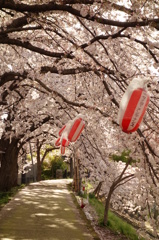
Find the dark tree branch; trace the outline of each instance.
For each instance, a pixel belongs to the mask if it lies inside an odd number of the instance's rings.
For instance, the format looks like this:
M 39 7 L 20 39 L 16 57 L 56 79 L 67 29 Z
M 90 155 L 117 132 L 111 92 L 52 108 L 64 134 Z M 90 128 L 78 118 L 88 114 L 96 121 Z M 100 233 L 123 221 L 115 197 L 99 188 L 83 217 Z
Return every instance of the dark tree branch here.
M 157 64 L 159 62 L 157 58 L 156 57 L 156 56 L 150 48 L 148 48 L 147 44 L 148 46 L 147 42 L 145 42 L 135 38 L 134 41 L 135 42 L 141 44 L 150 54 Z M 131 39 L 130 35 L 126 35 L 122 34 L 118 37 L 121 37 L 122 39 L 122 37 L 126 38 Z M 154 46 L 154 48 L 158 49 L 158 48 Z
M 124 12 L 128 14 L 132 14 L 133 12 L 134 11 L 130 9 L 125 7 L 126 6 L 119 5 L 117 4 L 106 0 L 103 2 L 100 0 L 62 0 L 64 1 L 60 1 L 64 4 L 83 4 L 88 5 L 88 4 L 90 5 L 94 3 L 101 3 L 102 5 L 102 7 L 112 6 L 110 7 L 120 11 Z
M 131 175 L 128 175 L 122 178 L 118 184 L 114 187 L 114 190 L 120 186 L 123 185 L 136 177 L 135 176 L 134 174 L 129 174 Z
M 12 28 L 16 28 L 23 27 L 23 26 L 28 24 L 27 16 L 22 16 L 24 17 L 20 17 L 16 19 L 15 19 L 9 24 L 8 24 L 6 28 L 8 29 Z
M 39 128 L 39 126 L 41 126 L 48 122 L 51 118 L 50 116 L 47 116 L 42 119 L 42 120 L 35 124 L 33 122 L 29 129 L 30 132 L 34 132 L 35 130 Z M 18 136 L 19 140 L 21 140 L 25 135 L 25 133 L 22 133 L 22 134 Z
M 67 12 L 75 16 L 84 18 L 88 20 L 91 21 L 95 21 L 102 24 L 120 27 L 130 27 L 143 26 L 147 26 L 154 23 L 159 23 L 159 18 L 151 19 L 145 19 L 141 21 L 135 21 L 127 22 L 129 21 L 124 22 L 106 19 L 95 16 L 91 16 L 89 13 L 84 17 L 81 15 L 80 11 L 79 11 L 68 5 L 59 5 L 53 2 L 51 2 L 47 4 L 39 4 L 41 5 L 36 4 L 32 5 L 21 3 L 14 3 L 14 2 L 10 0 L 6 0 L 3 5 L 2 7 L 4 8 L 13 10 L 21 12 L 26 12 L 35 13 L 53 11 L 62 11 Z M 2 0 L 1 0 L 0 4 L 2 5 Z
M 106 113 L 102 111 L 102 110 L 95 106 L 88 105 L 83 102 L 84 103 L 74 102 L 76 101 L 71 101 L 64 97 L 63 95 L 56 91 L 51 89 L 48 87 L 38 79 L 35 80 L 39 83 L 40 87 L 41 86 L 46 90 L 51 93 L 52 93 L 56 96 L 60 97 L 63 101 L 64 102 L 68 104 L 69 105 L 77 107 L 82 107 L 86 109 L 90 109 L 100 112 L 104 117 L 108 117 L 110 116 Z
M 87 47 L 91 44 L 96 42 L 97 41 L 102 40 L 106 40 L 110 38 L 113 39 L 123 36 L 120 34 L 127 28 L 122 28 L 121 30 L 111 35 L 101 35 L 95 36 L 88 42 L 90 43 L 87 43 L 83 44 L 79 47 L 83 49 Z
M 112 93 L 107 83 L 105 83 L 107 82 L 103 80 L 103 84 L 109 96 L 112 96 Z M 113 96 L 112 101 L 119 109 L 119 104 Z
M 46 149 L 43 156 L 41 160 L 41 163 L 43 163 L 46 156 L 50 151 L 57 149 L 60 149 L 56 147 L 51 147 L 47 149 Z
M 137 131 L 139 135 L 139 136 L 143 138 L 146 145 L 149 150 L 153 156 L 159 157 L 159 155 L 156 154 L 151 146 L 143 134 L 139 128 Z
M 6 83 L 12 81 L 21 80 L 27 78 L 28 73 L 24 71 L 23 74 L 21 74 L 18 72 L 14 72 L 10 71 L 12 72 L 6 72 L 2 75 L 0 77 L 0 87 L 4 85 Z
M 14 32 L 20 32 L 25 31 L 32 30 L 32 31 L 41 29 L 41 27 L 39 26 L 35 26 L 37 27 L 29 27 L 21 28 L 23 27 L 15 28 L 11 28 L 4 31 L 2 31 L 1 30 L 0 35 L 3 35 Z
M 54 73 L 65 75 L 70 75 L 82 73 L 93 71 L 92 69 L 85 67 L 80 67 L 69 69 L 64 69 L 59 71 L 57 67 L 53 66 L 53 67 L 44 66 L 42 67 L 41 68 L 41 73 L 45 73 L 49 72 Z
M 61 57 L 71 58 L 71 59 L 74 57 L 69 54 L 67 55 L 64 53 L 51 52 L 38 47 L 32 45 L 29 41 L 25 41 L 23 42 L 17 39 L 12 39 L 8 37 L 0 37 L 0 43 L 3 44 L 14 45 L 25 48 L 28 50 L 39 53 L 40 54 L 56 58 L 63 58 Z

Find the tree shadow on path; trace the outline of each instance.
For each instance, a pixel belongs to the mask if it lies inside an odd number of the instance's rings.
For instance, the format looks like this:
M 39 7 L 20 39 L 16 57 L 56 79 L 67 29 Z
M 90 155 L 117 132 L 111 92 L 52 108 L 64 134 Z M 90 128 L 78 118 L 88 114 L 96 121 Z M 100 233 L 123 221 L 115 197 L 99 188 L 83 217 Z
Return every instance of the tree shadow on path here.
M 91 235 L 87 228 L 85 223 L 80 216 L 79 210 L 76 206 L 73 201 L 70 193 L 67 188 L 66 184 L 69 183 L 67 179 L 61 180 L 44 181 L 32 184 L 28 186 L 23 189 L 4 207 L 0 213 L 0 239 L 3 240 L 21 239 L 26 240 L 39 240 L 44 239 L 63 240 L 88 240 L 94 239 Z

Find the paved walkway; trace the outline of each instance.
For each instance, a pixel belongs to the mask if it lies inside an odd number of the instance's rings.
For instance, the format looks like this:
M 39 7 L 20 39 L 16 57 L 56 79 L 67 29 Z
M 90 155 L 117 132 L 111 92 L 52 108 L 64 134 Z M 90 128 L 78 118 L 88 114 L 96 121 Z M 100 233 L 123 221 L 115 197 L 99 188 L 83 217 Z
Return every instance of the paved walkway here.
M 43 181 L 36 183 L 31 184 L 20 191 L 0 212 L 0 240 L 44 240 L 88 240 L 99 239 L 91 235 L 93 231 L 89 229 L 87 224 L 85 220 L 81 216 L 81 209 L 78 208 L 74 202 L 72 196 L 68 190 L 66 185 L 71 180 L 49 180 L 47 181 Z

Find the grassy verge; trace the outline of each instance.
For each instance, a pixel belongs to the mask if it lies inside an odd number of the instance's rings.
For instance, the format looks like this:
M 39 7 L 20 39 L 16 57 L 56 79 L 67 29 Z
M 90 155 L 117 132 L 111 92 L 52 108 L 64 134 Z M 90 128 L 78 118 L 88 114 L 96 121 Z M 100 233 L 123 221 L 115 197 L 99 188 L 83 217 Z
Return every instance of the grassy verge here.
M 78 203 L 77 199 L 75 195 L 72 191 L 72 183 L 71 183 L 67 185 L 68 189 L 70 192 L 74 203 L 76 207 L 79 211 L 79 213 L 82 220 L 83 218 L 83 222 L 84 221 L 86 226 L 90 233 L 93 237 L 93 240 L 100 240 L 100 239 L 97 234 L 94 230 L 91 224 L 91 223 L 87 218 L 85 214 L 82 210 Z M 86 194 L 85 196 L 87 196 Z
M 0 192 L 0 209 L 7 204 L 18 191 L 20 189 L 24 187 L 25 185 L 22 184 L 22 185 L 11 188 L 10 191 L 2 192 Z
M 139 238 L 137 234 L 135 229 L 129 224 L 125 221 L 124 221 L 113 213 L 114 212 L 109 211 L 108 216 L 108 222 L 107 227 L 111 229 L 113 232 L 118 233 L 119 233 L 125 236 L 129 239 L 132 240 L 137 240 L 141 239 L 144 240 L 143 238 Z M 99 217 L 99 224 L 102 225 L 103 225 L 104 215 L 104 206 L 102 202 L 101 202 L 96 198 L 92 195 L 90 195 L 89 200 L 90 204 L 93 206 L 97 213 Z

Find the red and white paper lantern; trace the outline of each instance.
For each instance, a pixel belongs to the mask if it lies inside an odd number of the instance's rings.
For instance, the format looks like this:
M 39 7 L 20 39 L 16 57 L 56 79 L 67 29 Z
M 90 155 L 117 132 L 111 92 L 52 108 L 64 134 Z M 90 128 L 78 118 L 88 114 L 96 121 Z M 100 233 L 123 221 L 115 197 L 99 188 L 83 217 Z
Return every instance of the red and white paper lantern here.
M 143 118 L 145 113 L 150 99 L 149 94 L 146 89 L 145 82 L 141 81 L 140 82 L 135 79 L 135 80 L 131 82 L 126 91 L 121 101 L 119 110 L 118 119 L 119 124 L 124 132 L 129 133 L 136 131 L 138 129 Z
M 64 136 L 61 140 L 61 144 L 64 148 L 65 147 L 69 146 L 69 142 L 67 138 L 65 137 Z
M 60 129 L 59 134 L 59 136 L 61 136 L 63 132 L 66 127 L 66 125 L 65 125 Z
M 85 123 L 82 118 L 80 114 L 79 116 L 75 118 L 72 120 L 68 121 L 68 123 L 61 128 L 59 132 L 59 138 L 56 140 L 55 145 L 56 147 L 60 147 L 61 145 L 61 153 L 62 155 L 65 154 L 65 147 L 68 147 L 70 142 L 76 142 L 84 128 L 85 124 Z
M 79 118 L 75 120 L 70 130 L 68 135 L 68 139 L 70 142 L 74 142 L 77 141 L 77 140 L 79 137 L 84 128 L 85 124 L 85 122 L 81 119 L 83 118 Z
M 64 155 L 65 153 L 65 147 L 61 145 L 60 152 L 61 150 L 61 155 Z
M 55 142 L 54 146 L 55 145 L 57 147 L 59 147 L 61 144 L 61 138 L 59 137 Z

